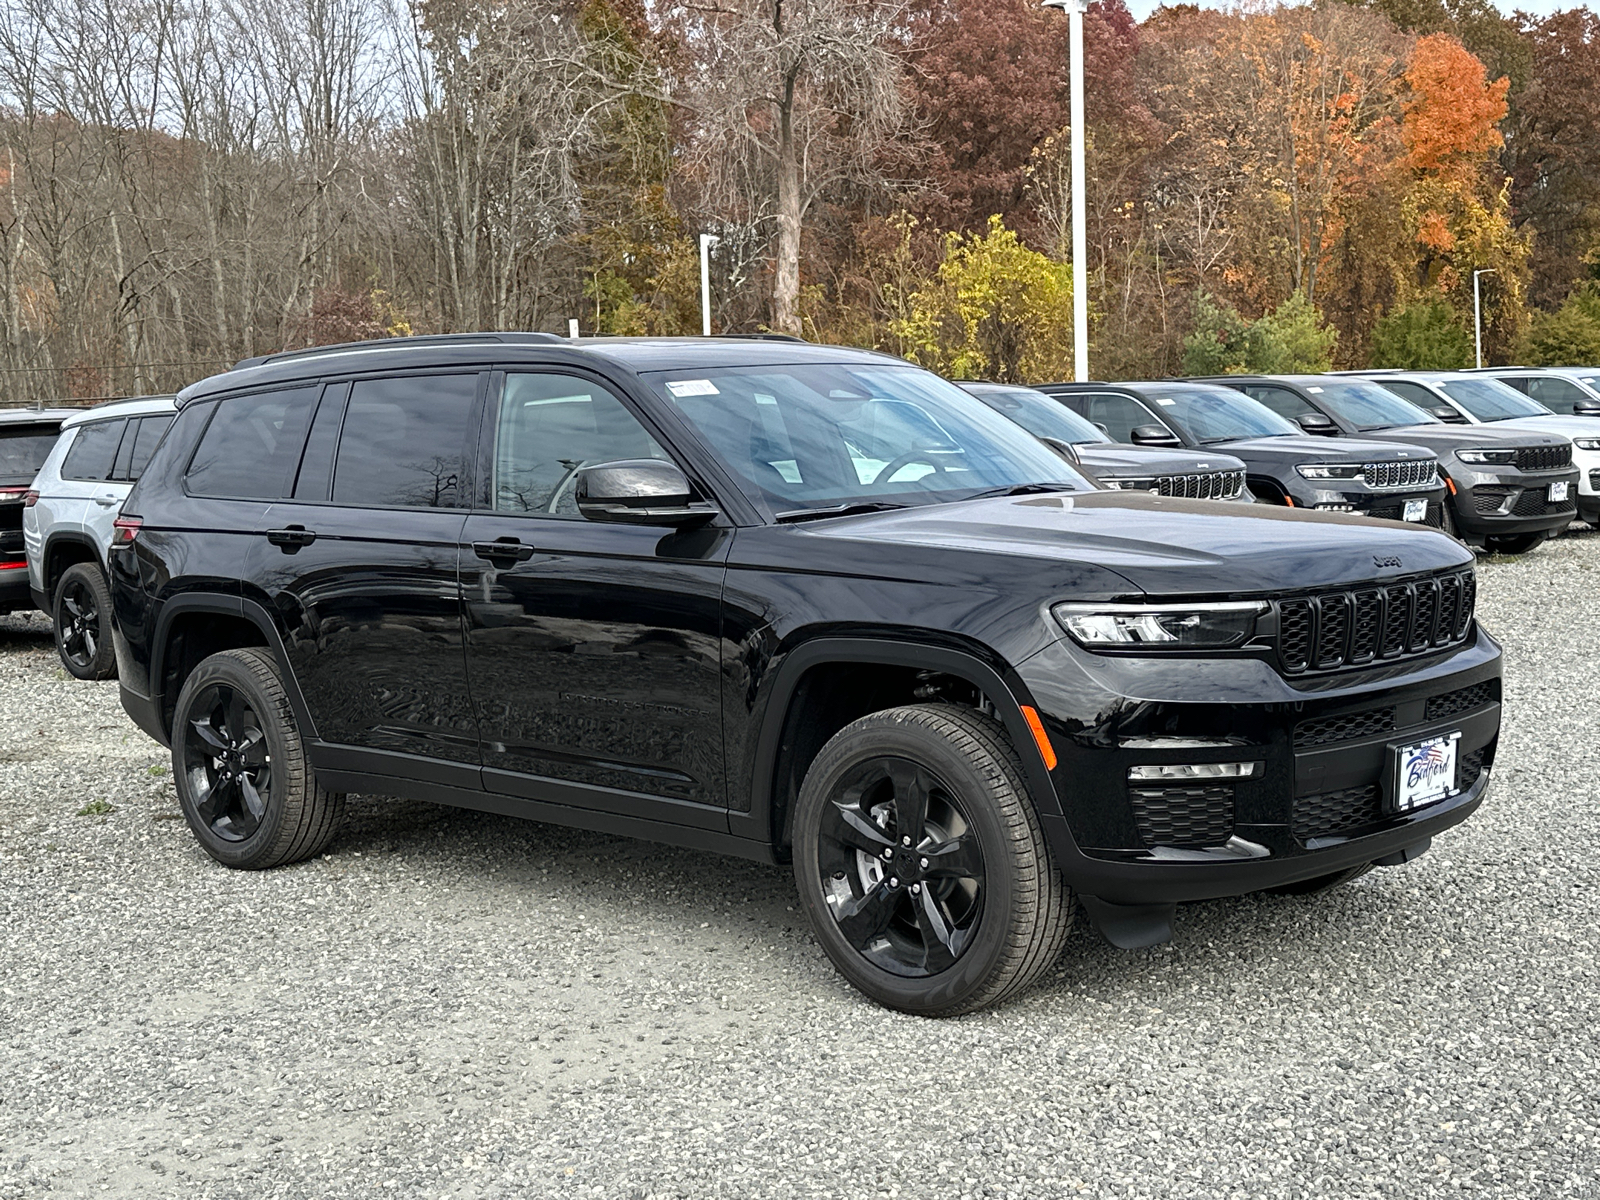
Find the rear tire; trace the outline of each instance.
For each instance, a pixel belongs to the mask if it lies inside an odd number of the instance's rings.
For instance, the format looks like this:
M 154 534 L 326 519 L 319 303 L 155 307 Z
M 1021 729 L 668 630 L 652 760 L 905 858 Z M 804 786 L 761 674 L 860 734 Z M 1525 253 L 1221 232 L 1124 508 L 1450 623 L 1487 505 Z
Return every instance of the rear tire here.
M 811 765 L 801 789 L 794 820 L 794 867 L 801 903 L 825 952 L 850 983 L 879 1004 L 911 1014 L 954 1016 L 1008 999 L 1031 984 L 1058 959 L 1070 928 L 1073 904 L 1044 840 L 1017 755 L 997 721 L 954 705 L 919 705 L 873 713 L 844 728 L 826 744 Z
M 174 713 L 171 739 L 173 774 L 181 810 L 200 844 L 216 861 L 238 869 L 268 869 L 316 856 L 332 841 L 342 820 L 345 796 L 320 788 L 305 752 L 278 668 L 265 650 L 237 648 L 203 659 L 184 683 Z
M 59 580 L 52 606 L 53 627 L 56 647 L 64 667 L 73 676 L 82 680 L 105 680 L 117 675 L 112 633 L 111 597 L 105 577 L 95 563 L 77 563 L 68 568 Z
M 1532 550 L 1543 543 L 1549 535 L 1541 532 L 1518 535 L 1491 535 L 1486 537 L 1484 542 L 1485 548 L 1490 553 L 1510 555 L 1518 555 Z
M 1267 894 L 1287 896 L 1306 896 L 1318 894 L 1347 883 L 1366 874 L 1373 869 L 1373 864 L 1367 863 L 1359 866 L 1265 890 Z

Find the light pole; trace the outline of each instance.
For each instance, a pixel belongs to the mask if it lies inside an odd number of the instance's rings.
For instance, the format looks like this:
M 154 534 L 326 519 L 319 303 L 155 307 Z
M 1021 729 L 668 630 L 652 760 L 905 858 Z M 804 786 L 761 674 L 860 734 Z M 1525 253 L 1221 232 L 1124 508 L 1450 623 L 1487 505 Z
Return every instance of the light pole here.
M 1064 9 L 1069 16 L 1070 140 L 1074 360 L 1074 379 L 1080 382 L 1089 380 L 1086 269 L 1086 202 L 1085 195 L 1083 18 L 1087 8 L 1087 0 L 1042 0 L 1043 7 Z
M 1481 275 L 1496 273 L 1495 269 L 1474 269 L 1472 277 L 1473 283 L 1474 317 L 1475 366 L 1479 368 L 1483 367 L 1481 329 L 1481 304 L 1479 279 Z
M 701 306 L 702 312 L 702 335 L 707 337 L 711 336 L 711 315 L 709 269 L 709 253 L 711 248 L 721 241 L 717 236 L 702 233 L 699 237 Z

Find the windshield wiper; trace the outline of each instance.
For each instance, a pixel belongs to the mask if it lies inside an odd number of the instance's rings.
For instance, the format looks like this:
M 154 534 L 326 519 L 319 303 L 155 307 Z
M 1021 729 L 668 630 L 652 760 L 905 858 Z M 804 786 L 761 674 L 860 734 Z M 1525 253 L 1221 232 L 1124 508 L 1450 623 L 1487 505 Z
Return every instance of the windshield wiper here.
M 994 488 L 977 492 L 962 498 L 966 500 L 1006 496 L 1013 496 L 1078 490 L 1075 485 L 1062 483 L 1027 483 Z
M 886 502 L 852 502 L 834 506 L 792 510 L 776 514 L 774 521 L 781 523 L 787 523 L 908 508 L 905 504 Z

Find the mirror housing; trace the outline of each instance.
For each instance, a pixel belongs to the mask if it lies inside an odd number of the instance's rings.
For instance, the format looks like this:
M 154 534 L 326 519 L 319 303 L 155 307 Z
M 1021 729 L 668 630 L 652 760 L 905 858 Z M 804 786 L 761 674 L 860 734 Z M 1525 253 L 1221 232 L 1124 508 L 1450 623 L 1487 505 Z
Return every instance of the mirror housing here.
M 1320 436 L 1338 436 L 1340 432 L 1338 426 L 1331 418 L 1320 412 L 1307 412 L 1299 416 L 1296 420 L 1301 429 L 1308 434 Z
M 1076 467 L 1081 465 L 1081 457 L 1074 444 L 1061 439 L 1049 436 L 1040 436 L 1039 440 L 1065 460 Z
M 1574 416 L 1600 417 L 1600 400 L 1589 398 L 1583 398 L 1574 402 L 1572 411 Z
M 1181 448 L 1182 442 L 1176 435 L 1162 425 L 1154 424 L 1135 426 L 1131 432 L 1132 445 L 1176 448 Z
M 579 513 L 588 520 L 627 524 L 678 527 L 701 523 L 717 515 L 717 509 L 709 505 L 693 503 L 689 480 L 674 463 L 656 459 L 634 459 L 596 464 L 580 468 L 575 479 L 575 496 Z
M 1452 407 L 1447 405 L 1441 405 L 1428 408 L 1428 413 L 1443 422 L 1454 424 L 1466 424 L 1470 423 Z

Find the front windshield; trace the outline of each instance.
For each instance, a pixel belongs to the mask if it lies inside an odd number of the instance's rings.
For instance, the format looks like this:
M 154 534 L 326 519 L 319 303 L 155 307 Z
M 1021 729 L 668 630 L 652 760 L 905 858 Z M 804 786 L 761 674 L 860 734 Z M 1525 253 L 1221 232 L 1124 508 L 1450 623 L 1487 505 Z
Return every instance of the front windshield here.
M 1205 444 L 1241 439 L 1295 435 L 1302 431 L 1261 404 L 1227 387 L 1170 387 L 1162 385 L 1145 385 L 1141 390 L 1163 419 L 1174 425 L 1196 443 Z
M 1109 444 L 1112 440 L 1091 423 L 1048 395 L 1030 388 L 985 386 L 972 388 L 972 393 L 985 404 L 1036 436 L 1054 438 L 1070 444 Z
M 805 364 L 647 373 L 645 377 L 685 416 L 731 469 L 777 512 L 863 503 L 920 504 L 948 501 L 1029 484 L 1052 484 L 1089 492 L 1094 486 L 1041 442 L 954 385 L 918 367 L 871 364 Z
M 1336 417 L 1363 432 L 1373 431 L 1403 426 L 1439 423 L 1438 419 L 1419 407 L 1374 383 L 1327 380 L 1305 388 L 1310 393 L 1317 394 L 1322 405 Z
M 1489 422 L 1525 417 L 1550 415 L 1549 410 L 1524 396 L 1511 387 L 1496 380 L 1481 377 L 1437 382 L 1436 386 L 1478 421 Z

